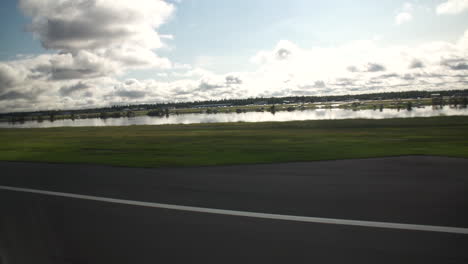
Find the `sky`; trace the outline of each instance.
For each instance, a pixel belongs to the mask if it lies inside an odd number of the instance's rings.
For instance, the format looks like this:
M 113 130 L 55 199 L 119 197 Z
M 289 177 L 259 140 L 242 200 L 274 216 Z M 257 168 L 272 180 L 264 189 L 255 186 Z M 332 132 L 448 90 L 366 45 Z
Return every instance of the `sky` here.
M 0 11 L 0 112 L 87 108 L 115 105 L 256 97 L 349 94 L 417 90 L 466 89 L 468 82 L 468 0 L 416 0 L 410 1 L 388 0 L 330 0 L 326 1 L 292 0 L 287 1 L 273 0 L 79 0 L 2 0 Z

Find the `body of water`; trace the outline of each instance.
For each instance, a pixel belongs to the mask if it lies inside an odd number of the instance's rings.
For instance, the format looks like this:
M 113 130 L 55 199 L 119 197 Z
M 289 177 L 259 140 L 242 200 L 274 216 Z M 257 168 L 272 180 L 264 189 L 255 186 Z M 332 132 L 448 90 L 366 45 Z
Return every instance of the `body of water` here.
M 362 110 L 356 111 L 345 109 L 324 109 L 297 111 L 289 112 L 285 111 L 277 112 L 273 114 L 269 112 L 226 113 L 210 114 L 191 114 L 171 115 L 168 117 L 153 117 L 145 116 L 101 119 L 99 118 L 68 120 L 57 120 L 53 121 L 45 120 L 41 122 L 33 121 L 27 121 L 23 123 L 16 123 L 0 122 L 0 128 L 36 128 L 59 127 L 109 126 L 151 125 L 180 124 L 209 123 L 240 122 L 276 122 L 310 120 L 358 119 L 371 119 L 404 118 L 440 116 L 468 115 L 468 108 L 452 108 L 447 106 L 443 108 L 435 109 L 431 106 L 419 108 L 414 108 L 410 111 L 403 109 L 398 111 L 397 109 L 369 110 Z

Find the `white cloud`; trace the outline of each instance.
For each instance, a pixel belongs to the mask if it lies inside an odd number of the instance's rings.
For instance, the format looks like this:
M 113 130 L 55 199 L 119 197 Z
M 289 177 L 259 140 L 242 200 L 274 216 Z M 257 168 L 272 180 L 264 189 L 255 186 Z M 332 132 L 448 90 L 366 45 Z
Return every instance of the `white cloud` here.
M 449 15 L 458 14 L 468 10 L 468 0 L 447 0 L 447 1 L 437 6 L 436 11 L 437 15 Z
M 262 51 L 258 52 L 255 56 L 251 58 L 251 62 L 257 64 L 262 64 L 269 63 L 277 61 L 286 61 L 292 59 L 295 55 L 295 54 L 299 52 L 299 47 L 291 41 L 286 40 L 282 40 L 277 43 L 275 48 L 271 51 Z
M 258 71 L 239 75 L 243 82 L 241 86 L 247 88 L 250 94 L 270 96 L 274 95 L 327 94 L 333 94 L 392 91 L 398 90 L 464 88 L 468 80 L 468 55 L 467 32 L 457 43 L 443 42 L 432 42 L 410 47 L 404 46 L 383 46 L 377 41 L 373 40 L 355 41 L 342 46 L 327 48 L 321 48 L 317 47 L 309 49 L 300 48 L 288 41 L 280 41 L 276 47 L 270 51 L 260 51 L 252 58 L 252 62 L 261 63 Z M 279 50 L 288 49 L 285 47 L 293 47 L 285 53 L 292 55 L 286 60 L 275 55 Z
M 32 23 L 27 27 L 41 42 L 44 48 L 58 51 L 62 54 L 70 54 L 71 58 L 77 58 L 79 53 L 85 52 L 97 60 L 115 64 L 122 68 L 129 68 L 154 67 L 167 68 L 171 66 L 169 61 L 156 55 L 153 50 L 164 47 L 162 39 L 170 39 L 171 35 L 159 35 L 156 29 L 170 17 L 174 10 L 173 6 L 161 0 L 142 0 L 124 1 L 102 0 L 20 0 L 19 6 L 24 13 L 32 18 Z
M 397 15 L 395 18 L 395 23 L 398 25 L 400 25 L 407 22 L 410 22 L 413 18 L 412 14 L 407 12 L 402 12 L 398 14 Z
M 118 82 L 112 78 L 134 69 L 150 68 L 171 69 L 173 64 L 167 59 L 156 55 L 155 50 L 164 47 L 163 39 L 172 39 L 172 35 L 160 35 L 156 30 L 170 18 L 174 10 L 174 6 L 161 0 L 134 0 L 130 1 L 96 0 L 19 0 L 19 6 L 23 13 L 31 18 L 31 24 L 27 27 L 41 43 L 43 47 L 56 53 L 18 58 L 12 61 L 0 62 L 0 108 L 4 110 L 44 107 L 48 108 L 68 106 L 81 106 L 90 103 L 100 105 L 108 103 L 103 96 L 108 93 Z
M 413 20 L 413 12 L 414 8 L 413 4 L 409 2 L 405 2 L 403 5 L 403 7 L 401 9 L 395 17 L 395 22 L 398 26 L 399 25 L 412 21 L 410 20 Z
M 1 63 L 0 64 L 0 92 L 2 92 L 8 88 L 9 88 L 16 85 L 17 84 L 24 78 L 21 73 L 9 65 Z

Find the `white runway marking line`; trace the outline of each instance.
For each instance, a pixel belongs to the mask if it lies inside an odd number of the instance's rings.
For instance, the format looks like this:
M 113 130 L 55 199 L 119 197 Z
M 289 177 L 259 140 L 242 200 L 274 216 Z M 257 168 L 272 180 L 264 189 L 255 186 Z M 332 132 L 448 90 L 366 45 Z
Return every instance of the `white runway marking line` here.
M 290 221 L 329 224 L 355 226 L 392 229 L 434 232 L 461 234 L 468 234 L 468 228 L 450 227 L 425 225 L 409 224 L 383 222 L 367 221 L 340 219 L 313 217 L 287 215 L 263 213 L 218 209 L 198 207 L 175 205 L 159 203 L 137 201 L 102 197 L 68 193 L 49 191 L 15 187 L 4 186 L 0 186 L 0 190 L 37 194 L 86 200 L 103 202 L 136 206 L 165 209 L 203 213 L 246 217 Z

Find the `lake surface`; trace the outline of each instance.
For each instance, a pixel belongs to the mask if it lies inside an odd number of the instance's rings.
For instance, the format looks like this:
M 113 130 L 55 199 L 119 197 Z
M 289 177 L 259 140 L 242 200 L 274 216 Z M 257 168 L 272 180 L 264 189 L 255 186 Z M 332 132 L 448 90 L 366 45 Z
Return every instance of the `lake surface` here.
M 23 123 L 16 123 L 0 122 L 0 128 L 36 128 L 59 127 L 107 126 L 153 125 L 176 124 L 211 123 L 234 122 L 267 122 L 271 121 L 276 122 L 310 120 L 358 119 L 371 119 L 404 118 L 440 116 L 468 115 L 468 108 L 451 108 L 447 106 L 441 109 L 435 109 L 431 106 L 419 108 L 414 108 L 410 111 L 393 109 L 373 110 L 362 110 L 356 111 L 344 109 L 324 109 L 297 111 L 290 112 L 284 111 L 273 113 L 267 112 L 227 113 L 209 114 L 191 114 L 171 115 L 168 117 L 157 117 L 141 116 L 129 118 L 114 118 L 102 119 L 98 118 L 86 119 L 64 120 L 56 120 L 52 122 L 47 119 L 42 122 L 32 121 L 27 121 Z

